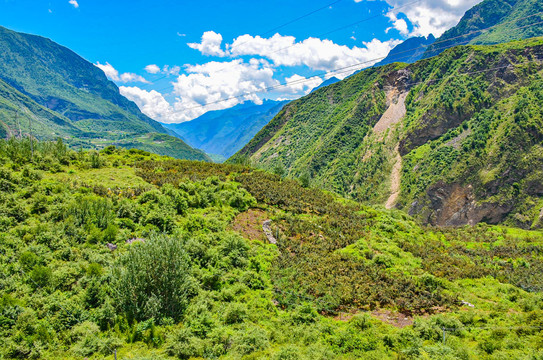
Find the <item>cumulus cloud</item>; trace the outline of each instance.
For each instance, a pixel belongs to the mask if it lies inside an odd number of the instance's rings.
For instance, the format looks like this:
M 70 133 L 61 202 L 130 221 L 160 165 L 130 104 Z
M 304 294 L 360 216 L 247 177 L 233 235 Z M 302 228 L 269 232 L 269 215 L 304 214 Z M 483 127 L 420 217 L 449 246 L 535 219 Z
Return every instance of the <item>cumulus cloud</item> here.
M 213 31 L 207 31 L 203 33 L 200 43 L 188 43 L 187 45 L 192 48 L 200 51 L 203 55 L 218 56 L 225 56 L 225 52 L 221 48 L 222 41 L 223 39 L 221 34 L 216 33 Z
M 160 72 L 160 68 L 155 64 L 152 64 L 148 65 L 144 68 L 146 72 L 150 73 L 151 74 L 156 74 Z
M 190 120 L 210 110 L 217 110 L 231 107 L 245 101 L 252 101 L 258 104 L 262 102 L 258 94 L 268 88 L 279 84 L 273 77 L 274 71 L 266 61 L 252 59 L 247 63 L 240 59 L 227 62 L 209 62 L 204 64 L 184 66 L 186 74 L 180 75 L 174 85 L 174 92 L 176 99 L 174 106 L 175 110 L 183 114 L 183 120 Z
M 308 93 L 315 87 L 321 84 L 322 80 L 318 77 L 307 78 L 299 75 L 288 76 L 283 84 L 274 78 L 274 69 L 266 59 L 252 59 L 246 62 L 240 59 L 223 62 L 211 62 L 195 65 L 185 65 L 185 74 L 180 75 L 173 84 L 174 90 L 172 94 L 175 99 L 171 104 L 157 91 L 147 91 L 134 86 L 132 87 L 121 86 L 120 90 L 122 95 L 135 102 L 144 113 L 152 118 L 165 123 L 177 123 L 191 120 L 209 111 L 229 108 L 243 102 L 250 101 L 258 104 L 262 103 L 261 96 L 272 88 L 277 97 L 293 99 Z
M 387 16 L 392 20 L 393 26 L 401 32 L 404 28 L 403 24 L 397 22 L 396 14 L 400 12 L 405 14 L 414 27 L 411 36 L 427 36 L 432 33 L 437 37 L 450 28 L 456 25 L 466 11 L 482 1 L 483 0 L 423 0 L 415 4 L 410 4 L 413 0 L 386 0 L 387 3 L 393 7 Z
M 102 70 L 110 80 L 126 83 L 135 83 L 133 82 L 150 83 L 145 78 L 139 75 L 132 73 L 125 73 L 119 74 L 118 70 L 115 69 L 112 65 L 107 62 L 104 65 L 98 62 L 94 65 Z
M 102 64 L 99 62 L 95 63 L 97 64 L 93 64 L 102 70 L 109 79 L 114 80 L 119 80 L 119 74 L 117 70 L 110 64 L 107 61 L 106 64 Z
M 323 81 L 320 77 L 315 77 L 307 78 L 296 74 L 292 76 L 285 79 L 286 87 L 285 92 L 289 92 L 293 94 L 297 94 L 302 93 L 306 94 L 316 87 L 320 85 Z
M 79 8 L 79 4 L 78 4 L 77 0 L 69 0 L 69 4 L 73 5 L 75 9 L 76 8 Z
M 351 47 L 336 44 L 332 41 L 315 38 L 309 38 L 298 43 L 294 37 L 276 34 L 270 38 L 263 38 L 259 36 L 243 35 L 235 39 L 232 44 L 228 46 L 229 53 L 233 56 L 256 55 L 270 59 L 275 66 L 298 66 L 303 65 L 315 70 L 331 71 L 348 67 L 352 67 L 352 72 L 361 68 L 369 67 L 388 54 L 390 50 L 400 42 L 399 40 L 382 41 L 375 39 L 369 42 L 363 42 L 363 47 Z M 345 69 L 346 71 L 337 77 L 344 77 L 350 74 L 349 69 Z
M 268 39 L 259 36 L 243 35 L 236 38 L 231 44 L 226 44 L 224 51 L 221 47 L 222 35 L 212 32 L 206 32 L 202 37 L 202 44 L 188 44 L 193 48 L 199 50 L 203 55 L 229 56 L 233 57 L 248 56 L 257 56 L 269 59 L 275 66 L 307 66 L 314 70 L 330 71 L 342 68 L 353 67 L 351 72 L 347 68 L 344 74 L 339 74 L 339 77 L 344 77 L 361 68 L 368 67 L 379 61 L 383 57 L 387 55 L 390 50 L 400 42 L 399 40 L 382 41 L 375 39 L 369 42 L 364 42 L 362 47 L 349 47 L 345 45 L 339 45 L 330 40 L 324 40 L 316 38 L 310 38 L 297 42 L 295 37 L 276 34 Z M 361 64 L 357 67 L 353 66 Z
M 394 29 L 398 30 L 401 34 L 405 36 L 409 34 L 409 31 L 407 22 L 403 19 L 399 19 L 395 13 L 391 12 L 390 11 L 387 15 L 393 24 L 393 26 L 385 30 L 388 34 L 388 31 L 394 28 Z
M 168 101 L 164 98 L 162 94 L 154 90 L 148 91 L 135 87 L 120 86 L 119 89 L 121 94 L 130 100 L 135 102 L 143 113 L 154 119 L 165 123 L 180 122 L 186 119 L 183 114 L 175 111 Z
M 163 73 L 167 75 L 179 75 L 180 71 L 181 71 L 181 67 L 176 65 L 177 66 L 173 66 L 165 65 L 162 70 Z

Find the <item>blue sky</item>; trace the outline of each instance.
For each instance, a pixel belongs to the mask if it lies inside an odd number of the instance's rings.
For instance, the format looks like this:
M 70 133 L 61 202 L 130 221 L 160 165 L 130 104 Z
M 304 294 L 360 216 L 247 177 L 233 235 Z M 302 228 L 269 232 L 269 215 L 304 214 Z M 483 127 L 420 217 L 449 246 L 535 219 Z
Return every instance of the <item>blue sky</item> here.
M 0 0 L 0 25 L 18 31 L 42 35 L 67 47 L 98 66 L 120 87 L 121 93 L 138 104 L 143 111 L 159 121 L 170 122 L 187 121 L 209 110 L 226 108 L 248 100 L 257 102 L 264 98 L 293 99 L 305 94 L 327 77 L 336 76 L 341 78 L 386 56 L 389 50 L 407 37 L 441 33 L 457 23 L 462 14 L 481 0 L 332 0 L 214 1 L 134 0 L 130 1 L 72 0 L 33 1 L 29 0 Z M 274 86 L 274 91 L 263 91 Z

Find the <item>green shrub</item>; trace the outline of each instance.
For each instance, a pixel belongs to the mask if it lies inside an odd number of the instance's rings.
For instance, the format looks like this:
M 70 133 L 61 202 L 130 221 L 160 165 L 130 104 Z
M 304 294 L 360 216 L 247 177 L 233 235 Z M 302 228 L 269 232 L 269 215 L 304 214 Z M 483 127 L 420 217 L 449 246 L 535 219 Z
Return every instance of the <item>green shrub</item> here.
M 153 235 L 143 243 L 132 244 L 128 251 L 118 262 L 115 270 L 114 293 L 120 309 L 131 319 L 144 320 L 151 306 L 160 317 L 170 317 L 177 320 L 184 312 L 190 298 L 194 295 L 197 288 L 194 280 L 190 274 L 190 260 L 180 240 L 176 238 L 160 235 Z
M 229 324 L 242 323 L 247 319 L 248 315 L 247 307 L 245 304 L 237 303 L 231 303 L 226 306 L 224 313 L 224 323 Z
M 52 270 L 46 266 L 36 265 L 32 270 L 29 275 L 30 281 L 34 287 L 41 288 L 45 287 L 49 285 L 52 277 Z
M 166 351 L 168 355 L 177 357 L 179 359 L 187 359 L 195 357 L 203 356 L 203 342 L 198 338 L 194 336 L 190 330 L 185 328 L 181 328 L 176 330 L 166 338 Z
M 266 331 L 256 326 L 250 326 L 239 331 L 233 336 L 232 341 L 232 349 L 236 352 L 242 355 L 250 354 L 256 351 L 262 350 L 268 347 L 269 343 L 269 339 L 268 335 Z

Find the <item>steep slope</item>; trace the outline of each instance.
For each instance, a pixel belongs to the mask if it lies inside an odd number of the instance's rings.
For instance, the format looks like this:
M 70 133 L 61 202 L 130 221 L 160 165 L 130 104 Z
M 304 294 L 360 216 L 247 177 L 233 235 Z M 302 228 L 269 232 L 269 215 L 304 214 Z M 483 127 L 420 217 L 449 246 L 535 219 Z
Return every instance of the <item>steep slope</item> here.
M 485 0 L 466 12 L 458 24 L 444 33 L 434 44 L 427 49 L 422 58 L 426 58 L 437 55 L 445 49 L 464 44 L 474 44 L 489 45 L 539 36 L 543 36 L 543 3 L 539 0 Z M 480 31 L 489 28 L 490 30 Z
M 50 139 L 61 136 L 72 146 L 101 147 L 131 139 L 130 143 L 135 147 L 142 149 L 149 149 L 149 143 L 131 140 L 150 133 L 168 133 L 162 126 L 142 113 L 135 104 L 121 95 L 116 85 L 107 79 L 102 71 L 70 50 L 40 36 L 19 33 L 0 27 L 0 123 L 3 130 L 0 135 L 8 136 L 15 135 L 14 129 L 29 133 L 32 126 L 32 135 L 40 139 Z M 161 153 L 197 160 L 210 160 L 203 152 L 195 150 L 187 151 L 189 146 L 172 138 L 167 148 L 161 148 L 164 141 L 155 144 L 153 149 Z M 176 146 L 180 152 L 176 153 Z
M 483 221 L 491 223 L 505 222 L 525 227 L 539 227 L 543 225 L 540 213 L 543 203 L 542 149 L 543 123 L 541 108 L 543 103 L 542 80 L 543 40 L 539 38 L 494 46 L 463 46 L 447 50 L 440 55 L 411 65 L 395 64 L 369 69 L 289 104 L 240 151 L 230 161 L 245 161 L 247 157 L 258 166 L 270 169 L 284 167 L 291 178 L 309 174 L 314 184 L 359 200 L 384 205 L 395 192 L 398 168 L 401 164 L 400 194 L 391 202 L 428 223 L 440 225 L 459 225 Z M 395 108 L 405 95 L 406 114 Z M 384 126 L 380 126 L 387 113 L 391 114 Z
M 18 91 L 0 79 L 0 138 L 15 136 L 20 137 L 31 132 L 38 138 L 43 138 L 66 137 L 72 134 L 83 135 L 83 132 L 73 125 L 70 120 L 55 112 L 42 106 L 24 94 Z
M 416 37 L 410 38 L 406 40 L 392 49 L 387 56 L 387 57 L 373 66 L 381 66 L 389 64 L 396 62 L 413 63 L 421 59 L 427 47 L 428 47 L 435 42 L 435 37 L 431 34 L 427 37 Z
M 257 105 L 251 102 L 241 104 L 229 109 L 208 112 L 194 120 L 177 124 L 163 124 L 163 126 L 174 131 L 182 139 L 192 146 L 202 150 L 209 154 L 219 155 L 225 159 L 229 157 L 235 153 L 248 143 L 254 136 L 259 131 L 276 115 L 287 102 L 283 101 L 279 101 L 265 100 L 262 105 Z

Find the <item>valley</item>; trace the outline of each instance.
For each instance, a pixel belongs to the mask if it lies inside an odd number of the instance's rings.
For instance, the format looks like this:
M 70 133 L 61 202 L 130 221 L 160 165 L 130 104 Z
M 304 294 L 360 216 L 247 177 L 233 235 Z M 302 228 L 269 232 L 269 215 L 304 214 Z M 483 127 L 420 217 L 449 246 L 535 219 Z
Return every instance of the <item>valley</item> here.
M 38 7 L 9 0 L 0 5 L 0 49 L 0 359 L 129 360 L 267 359 L 271 360 L 432 359 L 460 360 L 543 359 L 543 2 L 536 0 L 417 1 L 249 2 L 119 2 L 53 0 Z

